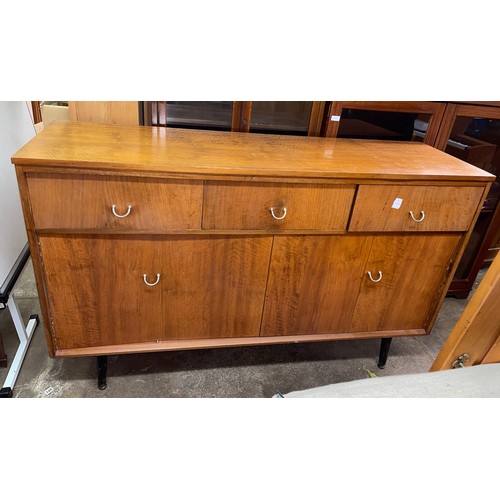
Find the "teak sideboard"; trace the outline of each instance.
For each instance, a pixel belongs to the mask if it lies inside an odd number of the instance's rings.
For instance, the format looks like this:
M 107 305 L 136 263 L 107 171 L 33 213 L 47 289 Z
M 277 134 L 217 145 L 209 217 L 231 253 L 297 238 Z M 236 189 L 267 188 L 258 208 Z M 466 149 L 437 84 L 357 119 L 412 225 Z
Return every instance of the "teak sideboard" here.
M 123 353 L 344 339 L 383 338 L 379 366 L 384 366 L 391 337 L 429 334 L 456 266 L 495 176 L 424 144 L 233 133 L 148 127 L 132 127 L 63 122 L 50 125 L 12 157 L 16 168 L 50 356 L 98 356 L 99 387 L 105 387 L 106 355 Z

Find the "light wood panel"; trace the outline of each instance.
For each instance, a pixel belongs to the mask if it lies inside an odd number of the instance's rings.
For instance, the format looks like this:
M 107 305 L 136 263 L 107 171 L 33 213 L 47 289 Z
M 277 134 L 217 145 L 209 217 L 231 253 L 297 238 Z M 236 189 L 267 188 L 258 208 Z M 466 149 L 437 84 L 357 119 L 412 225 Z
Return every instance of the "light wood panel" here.
M 40 237 L 40 244 L 44 257 L 44 266 L 48 291 L 52 326 L 57 350 L 62 349 L 81 348 L 115 344 L 122 344 L 153 341 L 162 337 L 162 299 L 161 286 L 149 287 L 144 283 L 143 274 L 147 274 L 149 281 L 154 282 L 157 273 L 161 273 L 161 247 L 154 239 L 129 236 L 125 238 L 98 236 L 47 236 Z
M 140 352 L 154 352 L 176 350 L 183 350 L 263 345 L 312 342 L 321 342 L 382 337 L 422 336 L 427 334 L 426 330 L 421 329 L 417 330 L 401 330 L 378 332 L 360 332 L 354 333 L 343 332 L 335 334 L 316 334 L 272 337 L 268 336 L 235 338 L 184 339 L 137 343 L 102 346 L 87 348 L 64 349 L 56 352 L 56 357 L 91 356 L 109 354 L 124 354 Z
M 462 354 L 469 354 L 468 366 L 489 362 L 498 362 L 500 327 L 499 317 L 500 305 L 500 255 L 496 256 L 464 310 L 460 318 L 454 327 L 429 371 L 436 371 L 452 368 L 453 361 Z
M 203 191 L 202 182 L 192 181 L 165 181 L 157 179 L 114 177 L 103 178 L 85 175 L 75 176 L 36 174 L 26 176 L 37 229 L 56 228 L 67 228 L 118 229 L 122 230 L 139 229 L 147 230 L 176 229 L 200 229 Z M 130 214 L 126 217 L 116 217 L 112 211 L 112 205 L 116 205 L 115 212 L 119 215 L 125 215 L 131 205 Z
M 385 185 L 369 186 L 365 185 L 359 187 L 349 228 L 350 231 L 467 231 L 474 216 L 479 202 L 484 192 L 484 187 L 409 186 L 401 185 Z M 421 210 L 425 213 L 421 222 L 416 222 L 410 215 L 410 210 L 417 221 L 422 218 Z
M 349 327 L 364 269 L 372 241 L 372 237 L 340 236 L 275 236 L 274 241 L 262 325 L 261 335 L 266 336 L 347 332 Z
M 267 176 L 291 178 L 369 179 L 414 180 L 457 180 L 477 182 L 492 181 L 494 176 L 425 144 L 341 139 L 219 132 L 156 127 L 120 127 L 87 123 L 59 122 L 50 125 L 12 157 L 16 165 L 58 166 L 116 170 L 122 173 L 129 171 L 141 173 L 179 173 L 203 175 Z
M 441 293 L 449 264 L 461 235 L 416 235 L 374 236 L 368 260 L 365 266 L 361 285 L 349 331 L 381 331 L 398 329 L 418 329 L 427 327 L 428 317 L 435 300 Z M 382 272 L 381 280 L 375 283 L 367 276 L 370 271 L 374 280 L 378 280 Z
M 90 122 L 103 124 L 120 125 L 125 125 L 132 126 L 139 125 L 139 112 L 138 101 L 68 101 L 70 119 L 82 122 Z
M 355 189 L 355 185 L 336 186 L 321 184 L 308 185 L 294 184 L 263 183 L 207 182 L 205 188 L 203 222 L 203 229 L 276 229 L 318 229 L 341 230 L 346 228 Z M 271 212 L 271 207 L 278 218 L 285 217 L 280 220 L 275 219 Z
M 197 237 L 180 236 L 167 238 L 161 245 L 164 262 L 163 314 L 164 328 L 164 339 L 217 338 L 259 336 L 259 331 L 272 243 L 272 236 L 262 237 L 227 236 Z

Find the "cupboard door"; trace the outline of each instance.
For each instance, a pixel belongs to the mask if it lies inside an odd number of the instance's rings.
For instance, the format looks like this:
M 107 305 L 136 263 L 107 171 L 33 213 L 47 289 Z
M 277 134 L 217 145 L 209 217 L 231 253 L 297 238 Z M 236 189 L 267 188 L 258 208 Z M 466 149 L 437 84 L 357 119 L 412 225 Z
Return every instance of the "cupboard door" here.
M 212 235 L 208 237 L 204 236 L 179 236 L 166 238 L 162 245 L 164 267 L 163 307 L 164 339 L 191 339 L 258 336 L 259 331 L 272 243 L 272 236 L 233 237 Z
M 263 318 L 261 335 L 267 336 L 328 333 L 348 332 L 371 243 L 373 237 L 341 235 L 343 236 L 275 236 L 273 247 Z
M 153 341 L 161 338 L 162 325 L 161 302 L 161 291 L 162 275 L 157 286 L 148 286 L 144 280 L 154 283 L 161 272 L 161 260 L 160 247 L 154 238 L 91 236 L 42 236 L 40 240 L 46 277 L 52 326 L 58 350 Z
M 418 329 L 426 328 L 427 319 L 432 311 L 433 304 L 446 280 L 446 272 L 462 235 L 438 234 L 440 235 L 416 235 L 374 236 L 372 246 L 366 266 L 362 273 L 363 277 L 349 331 L 354 332 Z

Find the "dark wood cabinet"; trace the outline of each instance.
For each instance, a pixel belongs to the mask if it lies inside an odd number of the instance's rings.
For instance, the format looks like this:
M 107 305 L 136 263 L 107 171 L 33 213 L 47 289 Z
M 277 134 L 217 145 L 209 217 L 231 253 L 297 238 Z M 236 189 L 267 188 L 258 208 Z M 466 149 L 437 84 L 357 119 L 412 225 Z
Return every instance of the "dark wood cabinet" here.
M 325 129 L 325 136 L 330 137 L 384 140 L 410 141 L 423 142 L 430 145 L 434 145 L 445 110 L 445 104 L 434 102 L 408 101 L 336 101 L 329 104 L 328 119 Z
M 140 103 L 142 120 L 142 125 L 163 126 L 224 131 L 266 133 L 278 134 L 312 136 L 319 136 L 325 117 L 325 101 L 146 101 Z
M 499 207 L 500 193 L 500 184 L 498 180 L 500 173 L 500 103 L 492 103 L 488 105 L 484 103 L 447 103 L 446 109 L 436 142 L 435 147 L 491 173 L 497 177 L 483 205 L 482 209 L 447 294 L 465 299 L 469 294 L 479 271 L 482 266 L 491 262 L 498 251 L 499 243 L 500 211 Z

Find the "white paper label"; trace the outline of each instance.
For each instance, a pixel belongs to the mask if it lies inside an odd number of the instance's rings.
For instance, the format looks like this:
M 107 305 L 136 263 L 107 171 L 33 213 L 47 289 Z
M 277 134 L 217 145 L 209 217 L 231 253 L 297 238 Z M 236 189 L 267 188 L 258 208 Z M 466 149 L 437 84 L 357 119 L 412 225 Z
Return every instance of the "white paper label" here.
M 340 117 L 341 119 L 340 115 L 332 115 L 331 117 L 331 121 L 340 121 Z
M 393 203 L 392 206 L 393 209 L 399 209 L 402 205 L 403 199 L 399 198 L 396 198 Z

